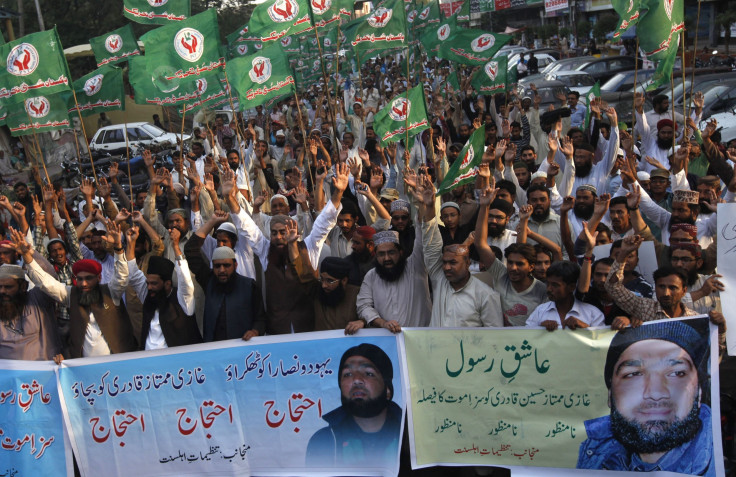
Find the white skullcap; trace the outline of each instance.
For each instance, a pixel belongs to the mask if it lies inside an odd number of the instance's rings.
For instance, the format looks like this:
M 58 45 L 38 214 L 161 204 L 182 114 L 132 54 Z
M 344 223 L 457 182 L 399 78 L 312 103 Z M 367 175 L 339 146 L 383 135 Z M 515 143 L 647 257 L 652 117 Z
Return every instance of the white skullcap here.
M 272 204 L 274 203 L 272 202 L 276 199 L 281 199 L 286 203 L 288 204 L 288 200 L 287 197 L 281 194 L 275 194 L 271 197 L 270 202 Z
M 218 232 L 222 231 L 231 233 L 232 234 L 237 236 L 237 231 L 233 223 L 225 222 L 218 227 L 216 231 Z
M 229 259 L 236 260 L 236 256 L 234 251 L 230 247 L 222 246 L 215 249 L 212 255 L 212 261 Z
M 637 174 L 637 179 L 640 181 L 645 181 L 650 180 L 650 175 L 648 172 L 642 171 L 638 171 Z

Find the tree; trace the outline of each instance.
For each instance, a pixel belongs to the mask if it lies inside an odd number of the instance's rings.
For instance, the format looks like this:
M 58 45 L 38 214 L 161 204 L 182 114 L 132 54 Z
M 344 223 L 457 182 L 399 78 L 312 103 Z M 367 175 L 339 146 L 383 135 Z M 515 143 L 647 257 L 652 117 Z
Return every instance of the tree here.
M 597 42 L 601 42 L 605 41 L 607 34 L 613 32 L 616 28 L 618 26 L 619 18 L 616 14 L 607 13 L 600 16 L 595 24 L 593 28 L 593 35 Z
M 591 23 L 586 20 L 582 20 L 577 23 L 577 34 L 579 39 L 583 39 L 587 40 L 590 36 L 591 31 L 592 27 Z

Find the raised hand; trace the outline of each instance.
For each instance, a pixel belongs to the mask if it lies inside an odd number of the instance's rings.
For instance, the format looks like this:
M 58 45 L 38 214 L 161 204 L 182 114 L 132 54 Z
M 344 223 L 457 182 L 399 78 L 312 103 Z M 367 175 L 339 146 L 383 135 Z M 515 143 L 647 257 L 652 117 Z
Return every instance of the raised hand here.
M 480 191 L 479 196 L 479 206 L 489 206 L 495 199 L 496 195 L 498 191 L 497 187 L 492 189 L 490 186 Z M 492 186 L 496 184 L 494 183 Z
M 113 246 L 114 249 L 118 249 L 122 247 L 122 235 L 121 227 L 112 220 L 108 219 L 105 224 L 107 231 L 107 235 L 102 237 L 101 236 L 102 240 L 109 244 Z
M 407 165 L 404 170 L 403 175 L 403 179 L 405 184 L 409 187 L 416 189 L 418 180 L 416 172 Z
M 48 184 L 50 185 L 44 185 L 42 189 L 43 199 L 44 202 L 53 202 L 57 200 L 57 195 L 52 185 Z
M 417 200 L 423 204 L 428 207 L 433 207 L 435 199 L 435 192 L 434 187 L 430 178 L 426 175 L 422 174 L 419 178 L 416 190 L 416 196 Z
M 510 134 L 511 130 L 510 125 L 510 121 L 509 123 L 508 119 L 503 119 L 502 122 L 502 135 L 507 138 Z
M 26 211 L 26 207 L 22 204 L 21 203 L 17 201 L 13 203 L 13 210 L 19 215 L 17 216 L 21 216 L 25 215 Z
M 307 189 L 300 185 L 294 189 L 294 193 L 293 197 L 296 202 L 301 205 L 303 209 L 307 208 L 307 204 L 308 194 Z
M 634 107 L 640 114 L 643 109 L 643 106 L 645 102 L 645 98 L 643 93 L 635 93 L 634 102 Z
M 260 209 L 263 205 L 265 203 L 267 194 L 265 190 L 262 190 L 259 195 L 255 197 L 254 202 L 254 207 Z
M 619 251 L 619 257 L 622 257 L 622 261 L 626 257 L 628 257 L 631 253 L 639 248 L 643 241 L 643 237 L 639 235 L 631 235 L 623 239 L 622 245 Z
M 113 161 L 110 164 L 108 175 L 109 178 L 111 183 L 116 184 L 118 181 L 119 168 L 119 164 L 118 163 Z
M 446 144 L 445 140 L 441 137 L 438 137 L 437 140 L 436 149 L 439 157 L 442 158 L 446 153 Z
M 20 255 L 24 255 L 32 253 L 32 245 L 28 243 L 24 235 L 20 231 L 16 229 L 11 227 L 10 229 L 12 245 L 4 246 L 1 248 L 12 248 Z
M 575 197 L 571 196 L 568 196 L 563 199 L 563 202 L 560 208 L 561 213 L 566 213 L 573 209 L 575 204 Z
M 87 179 L 82 179 L 79 189 L 82 194 L 86 197 L 90 197 L 94 196 L 95 192 L 95 187 L 92 181 L 91 181 Z
M 519 218 L 520 223 L 525 223 L 529 221 L 533 212 L 533 207 L 534 206 L 526 204 L 528 205 L 524 205 L 519 208 Z
M 494 156 L 497 161 L 501 159 L 504 155 L 505 154 L 508 142 L 504 139 L 500 139 L 496 144 L 496 146 L 494 152 Z
M 559 150 L 568 158 L 573 157 L 574 151 L 574 147 L 571 140 L 568 136 L 564 136 L 561 138 Z
M 344 164 L 336 164 L 335 169 L 336 173 L 332 180 L 332 184 L 337 190 L 344 191 L 347 187 L 349 183 L 349 173 L 348 166 Z
M 132 220 L 133 222 L 138 224 L 142 223 L 145 219 L 143 215 L 140 211 L 133 211 L 131 214 Z
M 144 163 L 147 168 L 152 168 L 155 163 L 155 159 L 152 154 L 150 150 L 146 149 L 142 152 L 142 156 Z
M 43 207 L 42 205 L 35 194 L 31 195 L 32 199 L 34 212 L 34 216 L 37 220 L 40 216 L 43 211 Z
M 553 162 L 548 164 L 547 175 L 549 177 L 553 177 L 557 175 L 560 170 L 560 166 L 557 162 Z
M 215 187 L 213 175 L 210 173 L 206 173 L 205 176 L 204 184 L 205 190 L 206 190 L 211 193 L 215 193 Z
M 504 160 L 507 165 L 511 166 L 513 163 L 517 155 L 517 147 L 515 143 L 510 143 L 507 147 L 504 156 Z
M 288 219 L 285 223 L 286 233 L 286 239 L 289 244 L 296 242 L 299 239 L 298 226 L 296 221 L 292 219 Z
M 164 168 L 159 168 L 151 179 L 151 183 L 155 185 L 160 185 L 164 182 L 165 178 L 165 173 L 166 169 Z
M 718 124 L 717 120 L 715 118 L 711 118 L 706 125 L 705 129 L 702 132 L 702 137 L 705 138 L 710 138 L 715 132 L 717 128 Z
M 355 178 L 358 178 L 360 174 L 361 166 L 360 162 L 356 159 L 356 158 L 352 157 L 347 160 L 347 166 L 349 167 L 349 171 L 351 175 Z
M 698 91 L 693 94 L 692 99 L 693 104 L 696 108 L 697 109 L 702 109 L 704 106 L 704 95 L 702 92 Z
M 619 132 L 622 148 L 627 152 L 632 152 L 633 150 L 633 140 L 632 136 L 627 132 L 625 131 L 621 131 Z
M 110 198 L 111 192 L 111 188 L 106 178 L 100 176 L 97 186 L 97 190 L 100 196 L 104 199 Z
M 631 192 L 626 194 L 627 204 L 628 209 L 634 209 L 638 208 L 641 200 L 641 189 L 639 185 L 635 184 L 632 188 Z
M 610 194 L 604 193 L 595 199 L 594 208 L 594 214 L 599 216 L 603 216 L 609 208 L 611 198 Z
M 131 216 L 131 213 L 124 208 L 122 208 L 118 213 L 116 217 L 115 218 L 115 222 L 118 223 L 124 222 L 128 220 Z
M 219 211 L 215 211 L 211 217 L 211 219 L 215 224 L 217 226 L 227 221 L 229 217 L 229 216 L 228 212 L 221 210 L 217 210 Z
M 221 179 L 221 190 L 223 196 L 233 195 L 237 192 L 237 188 L 235 186 L 235 175 L 233 171 L 229 170 L 223 172 Z
M 491 177 L 490 166 L 488 163 L 481 163 L 478 167 L 477 172 L 478 176 L 488 179 Z
M 134 246 L 140 234 L 140 230 L 138 226 L 132 226 L 127 229 L 125 233 L 126 243 L 130 246 Z
M 586 251 L 585 255 L 590 255 L 593 251 L 595 247 L 597 238 L 599 232 L 595 231 L 591 232 L 588 227 L 588 222 L 583 220 L 583 225 L 582 238 L 585 243 L 586 247 Z

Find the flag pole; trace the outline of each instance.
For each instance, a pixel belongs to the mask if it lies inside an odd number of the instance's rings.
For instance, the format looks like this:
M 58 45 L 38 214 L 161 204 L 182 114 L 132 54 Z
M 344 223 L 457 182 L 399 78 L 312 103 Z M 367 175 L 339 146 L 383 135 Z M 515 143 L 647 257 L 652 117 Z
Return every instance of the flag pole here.
M 242 139 L 238 138 L 238 149 L 240 152 L 239 157 L 240 155 L 239 161 L 250 188 L 249 177 L 248 171 L 246 170 L 244 157 L 245 153 L 242 148 L 242 144 L 245 140 L 245 132 L 241 130 L 242 126 L 240 121 L 236 121 L 236 135 L 243 138 Z M 235 111 L 234 104 L 231 93 L 231 89 L 225 67 L 223 71 L 227 89 L 229 103 L 235 119 Z M 254 199 L 252 191 L 250 191 L 248 201 L 252 204 Z M 255 148 L 256 139 L 254 136 L 253 140 Z
M 337 135 L 336 116 L 337 113 L 336 98 L 334 103 L 330 105 L 329 82 L 326 71 L 324 63 L 322 47 L 319 39 L 318 30 L 316 26 L 314 26 L 314 31 L 317 44 L 320 55 L 320 63 L 322 71 L 324 83 L 325 83 L 325 94 L 329 103 L 327 104 L 331 106 L 332 125 L 336 135 Z M 361 85 L 361 90 L 360 95 L 362 99 L 362 83 Z M 300 117 L 300 123 L 301 121 L 301 114 L 299 111 Z M 337 85 L 336 88 L 337 91 Z M 337 98 L 337 92 L 336 95 Z M 298 99 L 297 102 L 298 105 Z M 305 152 L 306 155 L 306 149 Z M 310 171 L 311 174 L 311 168 Z
M 131 199 L 135 196 L 133 194 L 131 173 L 130 160 L 130 154 L 128 141 L 127 126 L 127 109 L 124 113 L 124 120 L 126 147 L 127 168 L 127 172 L 129 185 L 129 195 L 131 208 L 131 212 L 134 212 L 135 201 Z
M 33 124 L 26 108 L 26 112 L 29 123 L 32 128 L 34 140 L 36 145 L 39 156 L 39 159 L 43 167 L 46 177 L 48 184 L 52 184 L 46 167 L 42 149 L 41 148 L 38 139 L 35 126 Z
M 636 90 L 638 85 L 637 80 L 638 71 L 639 55 L 639 39 L 638 34 L 636 38 L 635 61 L 634 88 L 633 102 L 632 107 L 632 134 L 634 125 L 635 127 L 636 121 L 635 109 L 634 105 L 636 101 L 636 94 L 637 94 Z M 634 133 L 632 137 L 635 141 Z
M 76 108 L 80 122 L 85 142 L 87 146 L 92 171 L 95 182 L 97 183 L 97 177 L 93 161 L 92 156 L 91 150 L 87 138 L 86 130 L 83 119 L 81 115 L 81 111 L 79 106 L 74 88 L 71 88 Z M 126 132 L 127 135 L 127 129 Z
M 675 155 L 676 137 L 675 130 L 677 126 L 675 119 L 674 96 L 674 75 L 672 71 L 670 73 L 671 91 L 671 95 L 673 99 L 671 102 L 671 113 L 673 126 L 672 149 L 672 154 Z
M 406 65 L 407 75 L 406 98 L 406 102 L 408 107 L 409 99 L 410 79 L 409 70 L 409 49 L 407 46 L 406 51 Z M 409 130 L 408 126 L 409 110 L 407 106 L 407 113 L 405 118 L 406 142 L 406 150 L 409 150 Z
M 307 153 L 308 151 L 307 138 L 302 118 L 300 102 L 300 99 L 296 88 L 294 88 L 294 93 L 297 106 L 298 119 L 302 135 L 304 147 L 304 155 L 306 162 L 306 167 L 309 171 L 309 175 L 312 186 L 314 189 L 315 185 L 314 180 Z
M 185 119 L 187 110 L 186 108 L 186 104 L 185 104 L 183 109 L 182 120 L 181 129 L 179 139 L 180 149 L 180 153 L 183 157 L 184 156 L 183 143 L 183 133 L 185 125 Z
M 339 85 L 339 59 L 340 53 L 339 55 L 340 49 L 340 21 L 338 21 L 337 29 L 336 42 L 336 54 L 335 58 L 336 62 L 335 75 L 335 96 L 334 103 L 335 111 L 337 108 L 337 104 Z M 327 92 L 329 95 L 329 88 Z M 332 120 L 336 122 L 336 119 Z
M 697 47 L 699 28 L 699 23 L 701 8 L 701 4 L 698 0 L 696 27 L 695 32 L 693 61 L 691 78 L 690 97 L 692 98 L 694 88 L 695 66 L 695 59 L 697 55 Z M 684 57 L 683 59 L 683 73 L 684 71 Z M 685 89 L 685 85 L 683 80 L 683 90 Z
M 686 52 L 685 47 L 685 42 L 686 38 L 685 34 L 685 30 L 683 30 L 683 33 L 679 36 L 682 41 L 682 61 L 681 66 L 682 74 L 683 96 L 683 112 L 685 116 L 685 121 L 690 116 L 690 112 L 692 108 L 687 101 L 686 99 L 685 78 L 686 80 L 685 65 L 686 60 L 685 57 Z M 674 95 L 672 101 L 674 104 Z

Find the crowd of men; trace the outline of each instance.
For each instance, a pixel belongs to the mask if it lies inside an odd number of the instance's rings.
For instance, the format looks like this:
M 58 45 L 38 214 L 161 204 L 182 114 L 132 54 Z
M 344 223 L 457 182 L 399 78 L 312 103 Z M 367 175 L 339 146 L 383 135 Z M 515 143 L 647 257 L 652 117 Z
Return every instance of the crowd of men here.
M 634 125 L 620 124 L 616 110 L 595 99 L 587 127 L 578 94 L 561 95 L 560 103 L 544 109 L 534 86 L 524 95 L 477 95 L 461 71 L 459 91 L 449 87 L 445 66 L 429 60 L 417 79 L 423 83 L 431 126 L 412 141 L 380 145 L 373 128 L 373 115 L 408 87 L 395 59 L 370 60 L 359 77 L 342 83 L 338 92 L 321 82 L 311 85 L 299 105 L 294 97 L 230 118 L 220 116 L 208 127 L 194 130 L 191 142 L 172 154 L 173 168 L 159 167 L 150 151 L 143 155 L 151 186 L 128 197 L 122 186 L 124 165 L 115 165 L 95 183 L 84 179 L 77 197 L 42 179 L 34 168 L 34 184 L 16 183 L 12 194 L 0 197 L 5 239 L 0 244 L 0 359 L 45 360 L 96 356 L 238 338 L 337 329 L 352 335 L 367 327 L 383 327 L 397 334 L 404 327 L 544 327 L 549 330 L 607 325 L 619 329 L 651 320 L 706 313 L 725 332 L 718 294 L 725 289 L 715 268 L 717 204 L 736 199 L 736 143 L 721 144 L 715 120 L 700 130 L 703 95 L 694 94 L 688 117 L 670 117 L 667 96 L 653 97 L 654 110 L 644 111 L 645 97 L 636 96 Z M 435 192 L 471 134 L 485 127 L 486 147 L 474 181 L 438 197 Z M 657 268 L 653 275 L 639 273 L 639 250 L 643 241 L 653 241 Z

